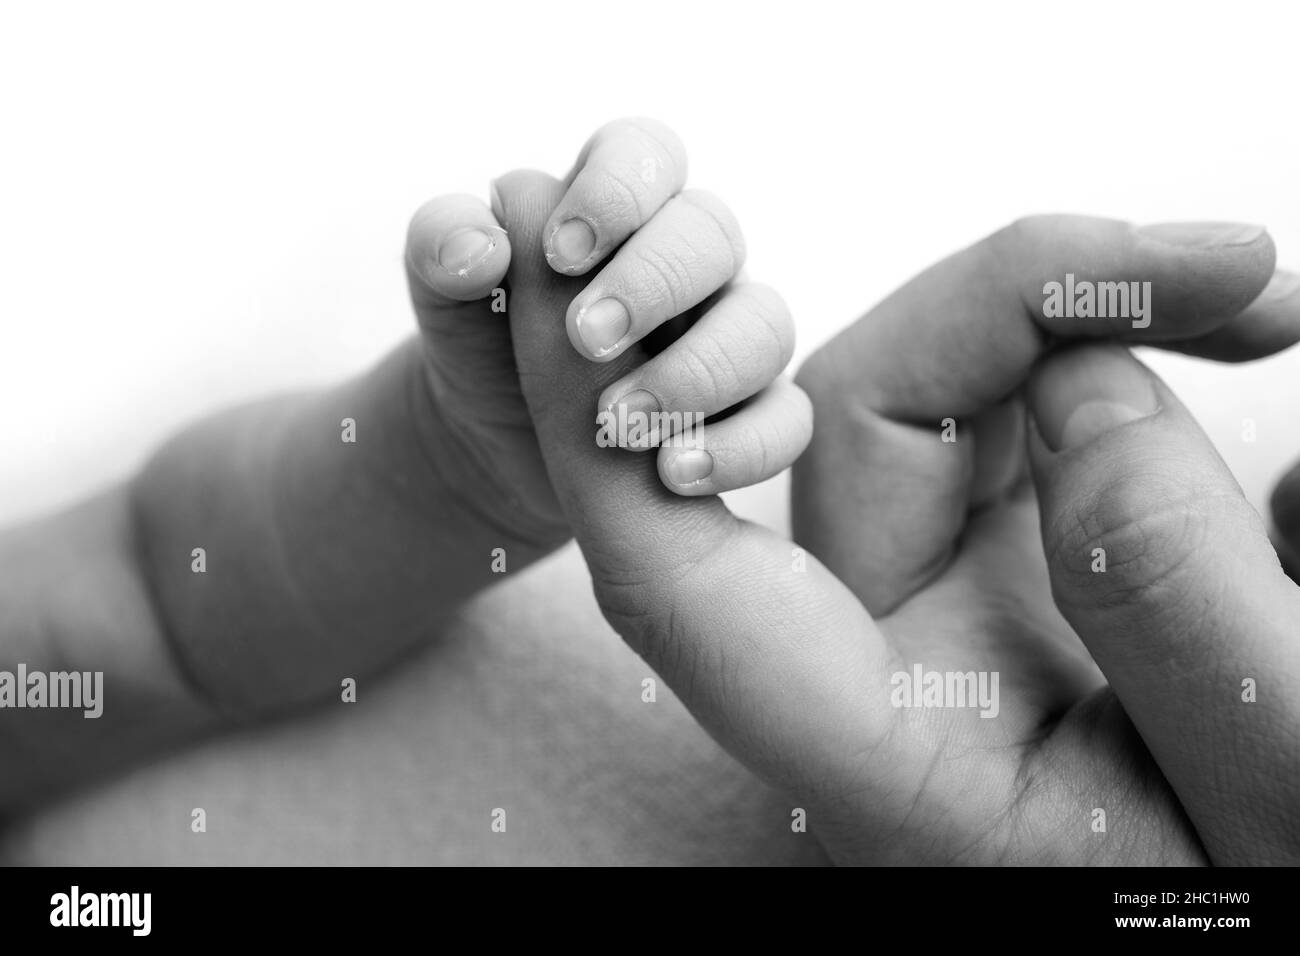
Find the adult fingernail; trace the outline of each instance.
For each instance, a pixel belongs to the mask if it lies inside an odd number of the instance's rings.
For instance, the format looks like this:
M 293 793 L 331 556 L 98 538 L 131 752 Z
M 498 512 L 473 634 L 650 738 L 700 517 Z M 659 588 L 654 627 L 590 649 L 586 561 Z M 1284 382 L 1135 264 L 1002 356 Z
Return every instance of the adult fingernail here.
M 1300 293 L 1300 274 L 1284 270 L 1277 270 L 1258 299 L 1261 301 L 1271 303 L 1281 303 Z
M 1136 232 L 1143 237 L 1168 245 L 1182 247 L 1209 248 L 1244 245 L 1254 242 L 1266 233 L 1265 227 L 1259 225 L 1227 222 L 1174 222 L 1144 225 L 1137 227 Z
M 1078 448 L 1123 425 L 1155 413 L 1160 406 L 1149 373 L 1123 350 L 1088 348 L 1050 361 L 1032 383 L 1031 396 L 1034 418 L 1043 439 L 1054 452 Z
M 486 233 L 476 228 L 466 227 L 455 232 L 445 238 L 439 246 L 437 257 L 439 264 L 449 272 L 463 277 L 488 255 L 494 246 L 494 240 Z
M 619 300 L 612 298 L 603 298 L 579 312 L 576 322 L 579 338 L 593 357 L 599 358 L 611 354 L 630 330 L 630 317 L 628 311 Z
M 665 465 L 665 473 L 672 483 L 680 486 L 689 485 L 705 479 L 712 473 L 714 465 L 713 458 L 709 452 L 698 449 L 681 451 L 668 460 Z
M 570 219 L 561 224 L 553 233 L 551 239 L 551 261 L 555 267 L 563 269 L 575 268 L 581 265 L 590 257 L 596 246 L 596 234 L 588 223 L 580 219 Z

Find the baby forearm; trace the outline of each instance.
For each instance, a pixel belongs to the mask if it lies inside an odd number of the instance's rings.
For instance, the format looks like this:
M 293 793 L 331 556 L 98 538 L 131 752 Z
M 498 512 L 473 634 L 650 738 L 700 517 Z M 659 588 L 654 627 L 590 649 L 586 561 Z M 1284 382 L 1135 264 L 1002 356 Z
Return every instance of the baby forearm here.
M 134 480 L 56 516 L 6 531 L 0 538 L 0 815 L 12 816 L 71 786 L 214 730 L 340 693 L 344 678 L 359 680 L 432 637 L 468 598 L 495 580 L 532 562 L 567 540 L 568 529 L 510 491 L 512 475 L 479 453 L 472 458 L 431 397 L 417 350 L 407 345 L 365 376 L 321 392 L 275 398 L 212 417 L 167 442 Z M 52 698 L 56 679 L 64 697 L 76 674 L 77 706 Z
M 174 440 L 152 460 L 133 487 L 144 568 L 156 596 L 159 614 L 188 677 L 216 708 L 238 719 L 339 692 L 342 680 L 369 674 L 437 633 L 461 603 L 502 575 L 526 565 L 564 541 L 568 531 L 552 522 L 529 526 L 518 504 L 493 491 L 507 486 L 487 462 L 467 460 L 453 429 L 431 398 L 415 348 L 404 347 L 363 377 L 324 392 L 273 400 L 212 419 Z
M 4 531 L 0 538 L 0 816 L 7 817 L 47 801 L 62 790 L 199 735 L 212 721 L 175 667 L 175 660 L 154 617 L 148 586 L 139 573 L 127 488 L 119 485 L 65 512 Z

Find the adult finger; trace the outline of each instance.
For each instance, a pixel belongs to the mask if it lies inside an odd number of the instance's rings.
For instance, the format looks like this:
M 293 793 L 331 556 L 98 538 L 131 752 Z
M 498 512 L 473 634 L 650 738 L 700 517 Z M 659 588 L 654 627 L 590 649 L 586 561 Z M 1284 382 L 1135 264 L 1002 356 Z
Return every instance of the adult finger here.
M 1249 361 L 1272 355 L 1296 344 L 1300 339 L 1300 274 L 1278 269 L 1260 296 L 1233 320 L 1203 336 L 1187 340 L 1163 343 L 1163 348 L 1220 361 L 1239 362 Z
M 970 419 L 1006 400 L 1022 384 L 1035 359 L 1061 339 L 1116 338 L 1154 344 L 1201 336 L 1226 325 L 1256 299 L 1275 271 L 1273 242 L 1260 227 L 1215 223 L 1135 227 L 1120 221 L 1068 216 L 1044 216 L 1020 221 L 923 272 L 812 356 L 796 378 L 814 400 L 819 425 L 809 449 L 794 468 L 795 538 L 810 548 L 879 615 L 890 612 L 943 567 L 963 528 L 974 476 L 997 470 L 976 463 L 982 450 L 1011 447 L 1005 435 L 978 442 Z M 1300 328 L 1300 303 L 1290 303 L 1281 314 Z M 1012 416 L 1000 417 L 1005 429 L 1017 427 Z
M 772 532 L 733 517 L 717 496 L 679 497 L 662 486 L 653 459 L 597 446 L 592 411 L 597 395 L 644 357 L 638 348 L 608 364 L 592 364 L 571 348 L 563 328 L 564 310 L 582 283 L 556 275 L 540 256 L 542 224 L 562 193 L 562 184 L 538 173 L 514 173 L 497 181 L 504 221 L 516 243 L 510 274 L 512 332 L 524 390 L 554 487 L 587 561 L 600 607 L 613 626 L 662 676 L 709 731 L 744 762 L 771 781 L 804 794 L 836 795 L 859 783 L 857 758 L 883 743 L 892 716 L 883 639 L 857 600 L 818 563 Z
M 1056 603 L 1098 663 L 1191 818 L 1211 858 L 1217 863 L 1256 864 L 1300 861 L 1300 750 L 1293 745 L 1300 726 L 1300 644 L 1294 639 L 1300 616 L 1300 592 L 1282 573 L 1261 521 L 1200 428 L 1171 391 L 1123 348 L 1080 346 L 1047 358 L 1033 373 L 1026 395 L 1037 429 L 1031 429 L 1030 459 L 1041 507 L 1043 540 Z

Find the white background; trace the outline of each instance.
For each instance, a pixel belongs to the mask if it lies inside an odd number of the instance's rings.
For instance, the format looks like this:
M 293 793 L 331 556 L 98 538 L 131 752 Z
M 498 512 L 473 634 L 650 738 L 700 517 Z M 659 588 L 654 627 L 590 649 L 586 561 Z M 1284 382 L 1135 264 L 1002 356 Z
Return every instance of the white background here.
M 1050 210 L 1147 220 L 1219 218 L 1267 223 L 1286 266 L 1300 267 L 1300 213 L 1297 209 L 1296 22 L 1288 6 L 1092 3 L 1065 6 L 634 3 L 286 4 L 3 3 L 0 28 L 0 521 L 58 505 L 128 472 L 164 435 L 214 407 L 277 388 L 330 381 L 364 368 L 412 328 L 399 265 L 406 218 L 422 200 L 446 191 L 485 192 L 489 177 L 522 164 L 563 174 L 591 130 L 618 115 L 651 114 L 676 127 L 691 150 L 693 185 L 714 189 L 730 202 L 748 231 L 751 275 L 779 286 L 795 309 L 804 355 L 917 270 L 1019 215 Z M 1257 506 L 1300 441 L 1286 414 L 1300 402 L 1300 349 L 1269 362 L 1236 368 L 1153 355 L 1213 435 Z M 1259 440 L 1242 442 L 1241 419 L 1255 418 Z

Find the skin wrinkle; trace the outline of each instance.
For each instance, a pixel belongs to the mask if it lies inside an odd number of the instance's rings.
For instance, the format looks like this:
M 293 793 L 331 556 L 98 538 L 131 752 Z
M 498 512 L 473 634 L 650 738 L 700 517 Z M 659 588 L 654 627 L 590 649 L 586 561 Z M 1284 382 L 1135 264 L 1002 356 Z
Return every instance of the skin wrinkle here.
M 154 625 L 150 638 L 164 648 L 165 654 L 182 696 L 194 702 L 208 718 L 214 718 L 221 710 L 217 697 L 209 692 L 181 648 L 181 644 L 173 622 L 167 617 L 164 605 L 160 599 L 159 586 L 148 571 L 155 563 L 149 555 L 143 532 L 143 519 L 140 499 L 132 491 L 133 486 L 124 490 L 123 496 L 128 552 L 131 557 L 131 564 L 145 596 L 145 606 Z
M 696 261 L 690 261 L 688 254 L 676 249 L 670 252 L 662 249 L 646 248 L 638 251 L 639 264 L 658 279 L 658 284 L 643 277 L 644 286 L 639 290 L 647 299 L 668 302 L 667 315 L 675 316 L 685 311 L 684 303 L 700 299 L 700 291 L 696 277 L 696 270 L 707 268 L 708 257 L 696 257 Z
M 695 383 L 706 383 L 704 394 L 715 396 L 725 395 L 732 390 L 719 379 L 712 363 L 705 358 L 706 354 L 723 359 L 723 354 L 718 349 L 707 352 L 688 349 L 682 352 L 680 363 L 683 368 L 683 375 Z M 735 370 L 733 366 L 730 370 L 733 375 Z
M 612 385 L 602 392 L 601 405 L 607 409 L 628 392 L 640 387 L 652 393 L 664 411 L 698 411 L 715 407 L 740 388 L 740 384 L 728 383 L 728 393 L 710 392 L 701 382 L 712 375 L 712 369 L 707 367 L 705 356 L 727 357 L 732 348 L 718 331 L 709 332 L 709 325 L 697 326 L 690 335 L 674 340 L 662 351 L 654 351 L 655 335 L 670 330 L 671 321 L 650 332 L 640 344 L 649 357 L 645 363 L 630 370 L 617 382 L 617 392 Z M 732 291 L 729 287 L 711 295 L 703 302 L 688 311 L 687 316 L 695 313 L 701 316 L 722 301 L 724 293 L 731 292 L 731 302 L 745 297 L 747 286 L 741 286 Z M 614 399 L 607 398 L 606 393 L 612 394 Z
M 709 355 L 715 360 L 710 366 L 711 385 L 716 394 L 723 395 L 733 394 L 745 390 L 743 386 L 746 379 L 745 369 L 762 368 L 766 363 L 762 359 L 768 352 L 751 340 L 744 340 L 733 347 L 716 347 Z M 769 382 L 768 387 L 775 382 L 774 377 L 780 369 L 770 369 L 763 368 L 762 380 Z M 723 377 L 719 380 L 717 369 L 722 369 Z M 751 396 L 748 400 L 755 400 L 757 396 Z
M 425 414 L 411 413 L 412 420 L 440 419 L 444 427 L 439 431 L 456 444 L 461 460 L 466 461 L 478 476 L 478 482 L 466 483 L 446 480 L 442 475 L 441 455 L 435 454 L 426 441 L 418 443 L 432 474 L 438 477 L 437 484 L 486 526 L 500 533 L 504 541 L 517 541 L 543 552 L 551 550 L 568 540 L 570 536 L 567 524 L 557 515 L 541 515 L 519 498 L 509 486 L 500 483 L 497 471 L 491 467 L 478 443 L 469 439 L 458 422 L 441 414 L 439 403 L 430 400 L 427 388 L 417 382 L 408 394 L 408 402 L 421 404 Z M 464 494 L 467 487 L 479 489 L 484 485 L 496 489 L 500 499 L 506 502 L 509 521 L 493 507 L 485 507 L 481 496 Z
M 1077 506 L 1065 532 L 1057 524 L 1056 543 L 1049 555 L 1049 562 L 1061 567 L 1076 569 L 1076 586 L 1105 584 L 1105 593 L 1098 598 L 1096 587 L 1083 587 L 1080 596 L 1067 592 L 1056 594 L 1058 601 L 1079 611 L 1086 611 L 1096 606 L 1100 598 L 1103 608 L 1124 611 L 1149 600 L 1151 595 L 1175 580 L 1195 557 L 1197 549 L 1207 540 L 1208 528 L 1188 502 L 1171 501 L 1162 495 L 1154 508 L 1134 503 L 1126 509 L 1132 516 L 1113 526 L 1104 521 L 1098 509 Z M 1107 547 L 1108 573 L 1122 579 L 1126 569 L 1134 565 L 1138 581 L 1131 585 L 1115 585 L 1112 577 L 1100 582 L 1089 570 L 1085 578 L 1083 568 L 1065 555 L 1076 555 L 1079 562 L 1100 542 Z M 1147 567 L 1152 555 L 1177 554 L 1174 564 L 1160 563 L 1154 573 Z M 1092 500 L 1115 500 L 1115 492 L 1108 486 L 1102 486 Z M 1160 613 L 1182 614 L 1182 607 L 1161 607 Z M 1167 530 L 1164 525 L 1170 519 L 1181 530 Z M 1141 544 L 1117 547 L 1136 538 Z M 1205 496 L 1196 496 L 1197 507 L 1204 504 Z M 1153 547 L 1152 541 L 1162 542 L 1168 546 Z M 1113 551 L 1119 561 L 1109 560 Z M 1161 529 L 1154 535 L 1147 529 Z M 1138 626 L 1130 620 L 1128 627 Z M 1172 587 L 1178 593 L 1182 588 Z
M 672 595 L 690 593 L 687 584 L 698 577 L 698 568 L 702 565 L 715 562 L 717 555 L 727 553 L 739 531 L 738 522 L 728 514 L 729 520 L 717 524 L 710 522 L 709 535 L 712 539 L 704 549 L 691 547 L 691 560 L 669 566 L 660 564 L 638 565 L 630 576 L 622 580 L 611 580 L 611 561 L 597 560 L 589 563 L 602 570 L 597 580 L 604 585 L 642 590 L 651 596 L 651 603 L 663 603 L 670 608 L 677 604 Z M 590 547 L 590 543 L 584 543 L 584 549 Z
M 738 457 L 741 462 L 752 460 L 755 449 L 759 457 L 759 463 L 758 474 L 767 474 L 770 466 L 769 455 L 767 444 L 762 440 L 761 433 L 757 425 L 750 424 L 745 427 L 745 434 L 737 439 L 736 444 L 743 450 Z
M 132 552 L 136 556 L 148 608 L 155 623 L 157 636 L 172 660 L 186 695 L 210 713 L 219 714 L 224 710 L 220 700 L 199 676 L 199 668 L 184 648 L 178 624 L 162 596 L 164 590 L 155 577 L 158 559 L 149 546 L 149 536 L 146 532 L 145 502 L 140 495 L 141 486 L 139 481 L 132 481 L 126 491 L 131 528 Z
M 919 811 L 927 791 L 931 788 L 933 780 L 946 756 L 942 749 L 936 748 L 920 775 L 920 779 L 907 783 L 907 788 L 913 795 L 907 803 L 907 809 L 900 819 L 888 828 L 893 839 L 883 838 L 878 841 L 884 845 L 910 842 L 908 835 L 935 830 L 949 812 L 941 807 L 939 816 L 914 826 L 913 819 Z M 868 797 L 876 789 L 869 783 L 854 797 Z M 896 849 L 885 852 L 884 860 L 891 860 L 897 853 Z M 922 860 L 932 860 L 937 856 L 931 844 L 931 856 L 921 855 Z
M 669 249 L 659 250 L 663 260 L 671 265 L 677 284 L 694 292 L 694 277 L 697 269 L 705 268 L 715 261 L 713 243 L 708 240 L 698 240 L 692 236 L 688 230 L 683 229 L 682 233 L 678 236 L 677 243 Z M 691 297 L 698 297 L 697 293 Z M 734 276 L 735 272 L 728 273 Z
M 289 462 L 273 458 L 270 478 L 254 499 L 259 506 L 269 538 L 269 551 L 276 578 L 285 584 L 289 597 L 282 605 L 294 610 L 300 626 L 318 635 L 322 633 L 321 622 L 288 568 L 285 552 L 284 532 L 278 517 L 279 510 L 277 492 L 283 482 L 282 470 Z M 209 661 L 201 665 L 185 657 L 205 700 L 221 713 L 222 717 L 238 725 L 253 722 L 260 709 L 257 700 L 240 699 L 240 680 L 230 680 L 222 665 L 217 665 L 216 675 L 198 676 L 213 669 L 213 648 L 203 648 Z M 303 410 L 301 400 L 283 409 L 266 402 L 253 404 L 256 416 L 251 422 L 240 423 L 240 431 L 234 436 L 235 450 L 242 453 L 245 466 L 250 458 L 258 462 L 267 448 L 283 447 L 288 421 Z M 213 684 L 236 692 L 232 695 L 220 693 Z M 243 484 L 248 477 L 247 468 L 236 477 Z M 187 649 L 183 641 L 177 644 L 178 654 L 184 654 Z M 159 455 L 166 456 L 169 450 L 165 446 Z M 156 558 L 149 567 L 157 567 Z
M 439 408 L 443 418 L 468 428 L 481 426 L 520 430 L 526 429 L 530 435 L 533 430 L 519 385 L 519 375 L 513 375 L 509 382 L 492 383 L 491 388 L 480 374 L 472 376 L 472 382 L 461 383 L 467 387 L 452 384 L 446 364 L 440 355 L 435 356 L 436 349 L 426 339 L 421 339 L 419 345 L 425 363 L 426 383 L 431 399 Z M 473 408 L 467 408 L 463 399 L 472 391 L 479 392 L 473 399 Z M 456 377 L 465 377 L 470 373 L 460 371 L 451 373 Z M 503 344 L 508 347 L 509 339 L 505 334 Z
M 730 211 L 713 194 L 698 190 L 684 190 L 678 198 L 703 212 L 710 220 L 727 242 L 730 258 L 726 273 L 733 276 L 738 274 L 746 258 L 747 248 L 740 226 Z
M 634 186 L 626 178 L 616 176 L 611 169 L 604 176 L 602 181 L 613 188 L 613 192 L 623 196 L 627 206 L 630 206 L 639 220 L 643 221 L 647 218 L 644 211 L 646 186 Z M 611 199 L 606 204 L 610 209 L 609 217 L 614 219 L 623 204 Z M 638 169 L 628 177 L 632 182 L 641 183 Z
M 1016 830 L 1022 830 L 1027 824 L 1037 797 L 1054 806 L 1073 805 L 1082 809 L 1100 805 L 1106 810 L 1108 819 L 1128 819 L 1127 806 L 1138 807 L 1146 822 L 1126 829 L 1133 833 L 1150 828 L 1153 823 L 1147 808 L 1159 804 L 1178 805 L 1171 789 L 1146 752 L 1140 737 L 1123 711 L 1113 691 L 1107 686 L 1079 702 L 1037 747 L 1027 750 L 1017 775 L 1018 790 L 1013 802 L 1018 809 Z M 1083 734 L 1083 746 L 1093 744 L 1101 730 L 1098 722 L 1108 713 L 1117 713 L 1127 729 L 1128 746 L 1116 748 L 1109 740 L 1101 743 L 1101 752 L 1108 754 L 1143 754 L 1145 758 L 1142 770 L 1131 760 L 1108 766 L 1107 783 L 1099 790 L 1121 789 L 1110 796 L 1090 798 L 1074 784 L 1076 762 L 1062 766 L 1064 756 L 1076 752 L 1079 746 L 1062 740 L 1062 735 Z M 1043 796 L 1051 792 L 1048 787 L 1063 789 L 1071 795 L 1067 800 L 1050 800 Z M 1166 814 L 1156 814 L 1153 824 L 1159 829 Z M 1089 765 L 1095 771 L 1096 758 L 1090 758 Z M 1125 853 L 1115 854 L 1120 859 L 1129 859 Z M 1177 815 L 1187 821 L 1180 806 Z

